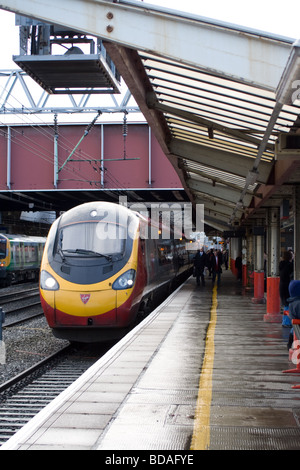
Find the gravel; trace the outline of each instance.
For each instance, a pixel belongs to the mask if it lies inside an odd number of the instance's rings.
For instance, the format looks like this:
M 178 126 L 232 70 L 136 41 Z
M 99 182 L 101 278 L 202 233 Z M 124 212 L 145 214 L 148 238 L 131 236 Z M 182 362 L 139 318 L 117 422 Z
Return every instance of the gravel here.
M 3 330 L 2 344 L 0 348 L 0 384 L 4 383 L 40 361 L 50 355 L 56 352 L 70 343 L 65 340 L 61 340 L 54 337 L 51 330 L 48 326 L 45 317 L 40 317 L 14 327 Z
M 11 379 L 25 370 L 31 367 L 48 356 L 56 352 L 70 343 L 64 340 L 60 340 L 54 337 L 52 332 L 48 325 L 44 316 L 42 316 L 9 328 L 3 329 L 2 340 L 0 344 L 0 385 Z M 3 294 L 27 290 L 38 287 L 38 283 L 24 283 L 0 289 L 0 295 Z M 6 320 L 10 317 L 7 313 Z M 39 307 L 38 311 L 41 311 L 41 307 Z

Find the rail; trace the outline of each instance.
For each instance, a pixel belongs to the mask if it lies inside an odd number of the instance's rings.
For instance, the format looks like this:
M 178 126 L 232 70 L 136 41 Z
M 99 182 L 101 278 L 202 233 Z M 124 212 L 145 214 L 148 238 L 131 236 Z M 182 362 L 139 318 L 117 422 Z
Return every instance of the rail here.
M 56 353 L 51 355 L 7 382 L 0 386 L 0 446 L 4 443 L 11 437 L 48 404 L 85 372 L 98 358 L 94 353 L 88 354 L 85 350 L 82 356 L 79 349 L 75 349 L 71 346 L 67 346 Z

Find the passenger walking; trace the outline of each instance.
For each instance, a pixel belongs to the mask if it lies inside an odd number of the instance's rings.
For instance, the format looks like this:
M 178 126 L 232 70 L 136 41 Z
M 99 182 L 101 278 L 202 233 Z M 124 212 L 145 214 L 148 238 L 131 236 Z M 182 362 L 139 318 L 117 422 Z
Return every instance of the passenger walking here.
M 219 287 L 221 282 L 222 264 L 223 264 L 222 253 L 221 254 L 220 250 L 215 250 L 214 253 L 213 257 L 211 258 L 212 264 L 212 284 L 214 287 L 215 280 L 217 276 L 217 286 Z
M 293 271 L 293 264 L 292 255 L 290 251 L 286 251 L 282 259 L 279 264 L 279 275 L 280 277 L 279 290 L 281 302 L 283 309 L 288 304 L 287 300 L 290 296 L 289 291 L 289 284 L 292 279 Z
M 209 273 L 209 277 L 213 276 L 212 275 L 213 260 L 211 259 L 215 256 L 214 255 L 213 249 L 210 249 L 207 255 L 207 265 Z
M 200 278 L 203 286 L 205 286 L 204 271 L 204 270 L 207 265 L 207 256 L 204 251 L 203 246 L 202 248 L 198 250 L 194 258 L 194 264 L 196 275 L 196 282 L 199 287 L 200 283 Z

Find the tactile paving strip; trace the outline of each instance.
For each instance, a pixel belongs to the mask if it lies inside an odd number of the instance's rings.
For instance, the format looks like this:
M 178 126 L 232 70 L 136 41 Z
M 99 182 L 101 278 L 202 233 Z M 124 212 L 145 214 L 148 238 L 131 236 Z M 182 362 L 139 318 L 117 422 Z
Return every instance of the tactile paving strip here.
M 274 428 L 248 427 L 224 427 L 220 428 L 213 426 L 211 428 L 211 441 L 210 450 L 299 450 L 300 434 L 300 428 L 284 428 L 286 429 Z
M 234 406 L 257 407 L 290 408 L 294 402 L 299 402 L 298 397 L 294 396 L 289 392 L 284 393 L 276 392 L 277 391 L 272 392 L 268 391 L 268 393 L 256 391 L 250 395 L 246 396 L 244 392 L 240 392 L 235 390 L 229 391 L 220 390 L 214 392 L 214 406 Z

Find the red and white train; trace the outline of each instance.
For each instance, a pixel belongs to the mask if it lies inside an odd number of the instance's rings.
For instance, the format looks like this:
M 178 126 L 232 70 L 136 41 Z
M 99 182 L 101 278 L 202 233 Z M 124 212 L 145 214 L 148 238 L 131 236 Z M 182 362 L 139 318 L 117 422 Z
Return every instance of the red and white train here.
M 140 308 L 152 302 L 160 291 L 168 292 L 178 279 L 191 273 L 192 265 L 192 255 L 186 248 L 186 240 L 182 238 L 175 239 L 172 235 L 167 239 L 151 237 L 151 223 L 140 214 L 120 205 L 106 202 L 91 202 L 76 207 L 64 213 L 53 224 L 49 232 L 41 264 L 40 279 L 40 293 L 43 309 L 48 323 L 56 337 L 78 342 L 95 342 L 108 340 L 122 335 L 134 321 Z

